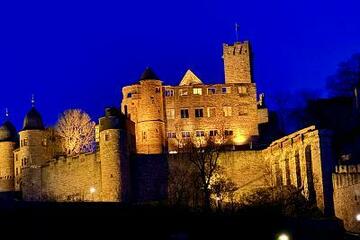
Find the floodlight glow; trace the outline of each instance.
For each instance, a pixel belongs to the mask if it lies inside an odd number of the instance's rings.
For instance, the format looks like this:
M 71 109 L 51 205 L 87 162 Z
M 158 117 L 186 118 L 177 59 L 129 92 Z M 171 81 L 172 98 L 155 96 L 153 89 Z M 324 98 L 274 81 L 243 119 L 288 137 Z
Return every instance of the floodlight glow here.
M 286 234 L 282 233 L 284 234 L 280 234 L 277 239 L 278 240 L 290 240 L 290 237 Z
M 90 187 L 90 193 L 92 193 L 92 194 L 96 192 L 96 189 L 94 187 Z
M 360 222 L 360 214 L 357 214 L 356 216 L 356 220 Z

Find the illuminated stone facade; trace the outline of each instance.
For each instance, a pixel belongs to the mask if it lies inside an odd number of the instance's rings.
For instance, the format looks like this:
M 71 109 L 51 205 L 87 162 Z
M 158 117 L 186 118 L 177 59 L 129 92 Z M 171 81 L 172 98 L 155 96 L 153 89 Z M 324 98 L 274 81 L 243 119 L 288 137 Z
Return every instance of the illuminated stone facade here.
M 248 42 L 238 42 L 233 45 L 224 45 L 224 55 L 225 83 L 208 85 L 202 82 L 192 71 L 188 70 L 178 86 L 163 85 L 159 79 L 150 69 L 146 70 L 138 83 L 123 88 L 122 112 L 130 117 L 136 124 L 137 148 L 137 153 L 153 154 L 162 152 L 165 147 L 171 152 L 177 149 L 182 140 L 192 138 L 203 139 L 216 136 L 225 140 L 226 144 L 243 145 L 255 141 L 259 134 L 258 124 L 268 122 L 267 109 L 260 105 L 257 99 L 256 84 L 252 81 L 250 63 L 250 51 Z
M 268 146 L 255 150 L 251 146 L 256 143 L 259 136 L 259 125 L 268 123 L 268 112 L 263 103 L 263 98 L 257 99 L 256 85 L 252 78 L 250 43 L 245 41 L 230 45 L 224 44 L 223 52 L 225 79 L 224 83 L 214 84 L 205 84 L 189 69 L 178 86 L 165 85 L 150 69 L 146 70 L 138 82 L 122 89 L 123 97 L 120 109 L 108 108 L 96 127 L 96 141 L 98 145 L 96 152 L 70 157 L 56 157 L 51 132 L 43 127 L 40 114 L 33 107 L 24 120 L 24 128 L 19 132 L 20 140 L 7 122 L 0 129 L 0 192 L 21 192 L 24 200 L 33 201 L 96 201 L 119 202 L 166 199 L 169 163 L 167 156 L 171 159 L 175 156 L 167 153 L 175 153 L 182 144 L 182 140 L 190 138 L 200 140 L 210 137 L 215 137 L 232 146 L 232 151 L 222 152 L 219 160 L 225 174 L 239 186 L 238 197 L 263 187 L 278 185 L 292 185 L 300 189 L 305 197 L 319 207 L 325 214 L 332 215 L 335 208 L 336 216 L 344 219 L 347 229 L 359 231 L 353 216 L 358 210 L 358 170 L 335 168 L 331 148 L 331 135 L 314 127 L 305 128 L 273 142 Z M 240 150 L 235 147 L 248 145 L 247 150 Z

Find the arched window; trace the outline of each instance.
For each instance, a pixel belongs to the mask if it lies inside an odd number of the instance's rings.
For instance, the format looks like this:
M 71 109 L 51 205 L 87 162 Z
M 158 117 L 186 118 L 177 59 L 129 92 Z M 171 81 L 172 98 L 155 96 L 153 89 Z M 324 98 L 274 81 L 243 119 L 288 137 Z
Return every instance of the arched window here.
M 302 184 L 301 170 L 300 161 L 300 159 L 299 152 L 297 151 L 295 154 L 295 165 L 296 171 L 297 187 L 300 188 Z
M 316 203 L 316 194 L 314 184 L 313 172 L 312 165 L 312 153 L 311 146 L 309 145 L 305 147 L 305 152 L 306 170 L 307 181 L 308 193 L 308 200 L 312 203 Z

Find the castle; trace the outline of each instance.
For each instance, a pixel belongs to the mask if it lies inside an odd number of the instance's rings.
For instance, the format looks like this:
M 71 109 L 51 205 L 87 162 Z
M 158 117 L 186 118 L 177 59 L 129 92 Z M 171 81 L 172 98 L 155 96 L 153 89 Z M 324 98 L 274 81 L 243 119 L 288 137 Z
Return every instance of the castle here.
M 238 196 L 267 185 L 263 170 L 270 168 L 270 177 L 272 185 L 292 185 L 300 189 L 306 198 L 313 203 L 327 215 L 336 215 L 344 220 L 346 228 L 355 231 L 360 231 L 355 218 L 358 210 L 359 192 L 354 190 L 359 184 L 360 168 L 337 166 L 331 150 L 331 132 L 311 126 L 274 141 L 261 148 L 258 140 L 261 135 L 260 127 L 268 123 L 269 116 L 262 93 L 258 96 L 252 74 L 250 42 L 245 41 L 223 46 L 225 83 L 208 85 L 203 83 L 192 71 L 188 70 L 178 86 L 165 85 L 151 69 L 147 68 L 136 84 L 123 87 L 121 108 L 106 108 L 104 117 L 100 118 L 96 130 L 96 140 L 98 147 L 94 153 L 86 153 L 73 157 L 54 157 L 52 136 L 45 128 L 40 114 L 33 105 L 25 117 L 22 130 L 18 133 L 10 121 L 6 121 L 0 128 L 0 192 L 20 192 L 24 201 L 93 201 L 122 202 L 156 200 L 167 198 L 167 179 L 170 160 L 175 158 L 183 140 L 190 139 L 202 140 L 208 137 L 223 138 L 224 144 L 229 146 L 228 151 L 222 152 L 219 158 L 225 174 L 239 186 Z

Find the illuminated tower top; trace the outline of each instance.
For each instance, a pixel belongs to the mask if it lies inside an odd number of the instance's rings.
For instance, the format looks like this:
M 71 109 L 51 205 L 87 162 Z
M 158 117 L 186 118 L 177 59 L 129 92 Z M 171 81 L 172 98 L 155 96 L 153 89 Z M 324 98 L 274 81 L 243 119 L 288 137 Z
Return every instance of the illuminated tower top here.
M 248 40 L 243 42 L 236 42 L 232 45 L 224 44 L 223 47 L 224 70 L 225 72 L 225 83 L 252 83 L 251 68 L 251 60 L 250 58 L 251 52 Z

